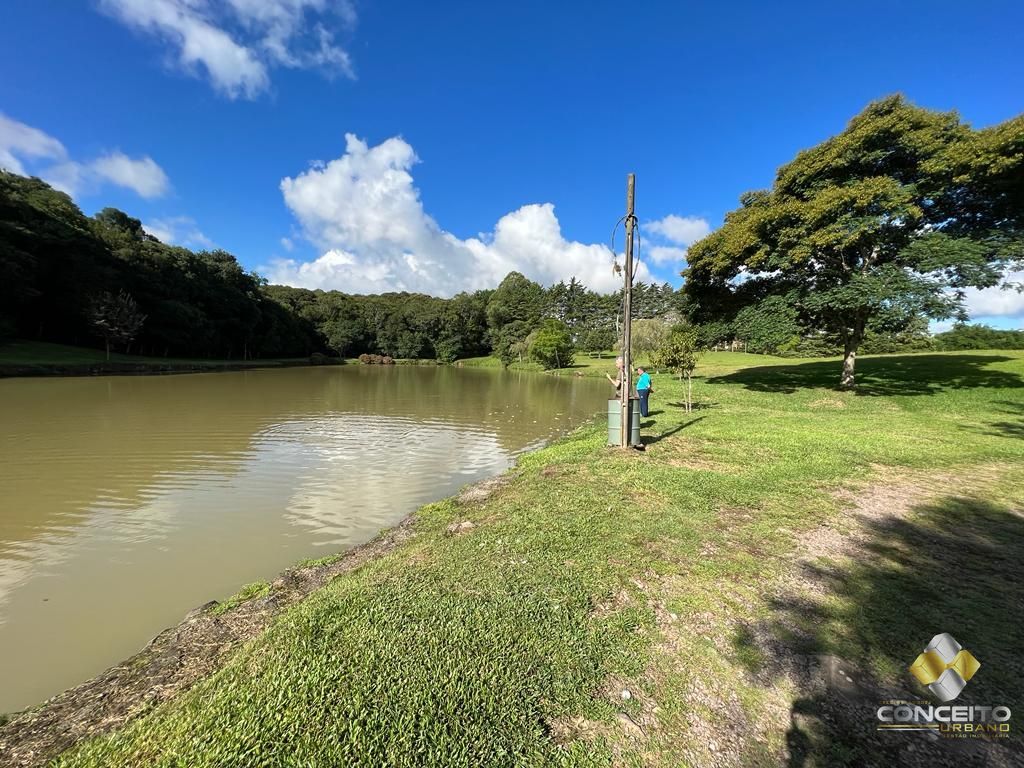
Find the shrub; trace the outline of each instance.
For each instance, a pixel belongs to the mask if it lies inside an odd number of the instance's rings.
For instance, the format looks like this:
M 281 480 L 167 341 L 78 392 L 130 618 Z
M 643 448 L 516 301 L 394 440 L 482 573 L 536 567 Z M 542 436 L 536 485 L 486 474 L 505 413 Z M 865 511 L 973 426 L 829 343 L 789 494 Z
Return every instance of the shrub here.
M 530 357 L 547 369 L 562 368 L 571 366 L 573 362 L 573 345 L 569 331 L 565 324 L 553 319 L 549 319 L 530 337 L 529 352 Z
M 359 362 L 363 364 L 374 365 L 391 365 L 395 364 L 394 358 L 384 355 L 362 353 L 358 358 Z

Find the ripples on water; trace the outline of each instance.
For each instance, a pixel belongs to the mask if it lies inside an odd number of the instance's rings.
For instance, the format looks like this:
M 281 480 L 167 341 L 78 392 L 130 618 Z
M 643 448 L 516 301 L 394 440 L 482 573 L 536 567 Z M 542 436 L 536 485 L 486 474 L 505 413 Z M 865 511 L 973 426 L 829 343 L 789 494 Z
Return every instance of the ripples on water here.
M 158 377 L 0 381 L 0 687 L 0 713 L 30 706 L 128 656 L 193 607 L 213 597 L 226 597 L 248 581 L 269 578 L 300 559 L 330 554 L 365 541 L 422 504 L 452 494 L 462 485 L 503 471 L 517 456 L 603 410 L 607 388 L 592 380 L 439 368 L 352 367 Z

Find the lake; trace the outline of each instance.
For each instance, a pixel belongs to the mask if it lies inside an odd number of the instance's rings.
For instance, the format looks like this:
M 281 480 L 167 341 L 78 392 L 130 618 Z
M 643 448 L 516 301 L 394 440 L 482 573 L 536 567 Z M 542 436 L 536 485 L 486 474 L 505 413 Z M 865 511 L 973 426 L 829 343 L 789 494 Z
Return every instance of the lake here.
M 610 387 L 595 379 L 445 367 L 354 365 L 191 375 L 0 380 L 0 713 L 21 710 L 87 679 L 140 650 L 155 635 L 207 600 L 227 598 L 245 583 L 272 577 L 300 560 L 333 554 L 364 542 L 424 504 L 451 495 L 464 485 L 504 471 L 519 453 L 539 446 L 604 411 Z

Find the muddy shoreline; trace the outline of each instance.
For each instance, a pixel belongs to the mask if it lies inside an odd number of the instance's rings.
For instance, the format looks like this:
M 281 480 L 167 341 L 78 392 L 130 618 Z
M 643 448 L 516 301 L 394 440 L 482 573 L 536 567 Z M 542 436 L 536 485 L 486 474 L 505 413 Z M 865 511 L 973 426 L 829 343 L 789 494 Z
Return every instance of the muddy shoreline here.
M 45 765 L 79 742 L 118 729 L 140 714 L 179 695 L 220 669 L 242 645 L 262 634 L 276 617 L 334 579 L 392 552 L 415 535 L 418 508 L 393 527 L 381 531 L 370 541 L 312 565 L 300 565 L 283 571 L 271 584 L 268 592 L 220 613 L 215 610 L 220 603 L 213 600 L 189 612 L 178 625 L 164 630 L 138 653 L 97 676 L 23 712 L 7 715 L 7 722 L 0 721 L 0 765 L 9 768 L 34 768 Z M 481 503 L 516 477 L 516 469 L 466 486 L 454 498 L 461 504 Z M 448 528 L 449 535 L 460 535 L 467 523 L 455 523 Z
M 373 539 L 321 564 L 294 567 L 283 572 L 272 582 L 268 594 L 244 602 L 218 615 L 214 610 L 220 604 L 214 600 L 193 610 L 176 626 L 160 632 L 143 650 L 107 671 L 24 712 L 5 716 L 10 719 L 0 727 L 0 765 L 12 768 L 32 768 L 45 765 L 80 741 L 115 730 L 140 714 L 181 694 L 222 667 L 239 647 L 261 634 L 279 614 L 336 578 L 390 552 L 412 537 L 416 515 L 415 511 L 394 527 L 381 532 Z M 483 488 L 500 480 L 500 476 L 477 485 Z

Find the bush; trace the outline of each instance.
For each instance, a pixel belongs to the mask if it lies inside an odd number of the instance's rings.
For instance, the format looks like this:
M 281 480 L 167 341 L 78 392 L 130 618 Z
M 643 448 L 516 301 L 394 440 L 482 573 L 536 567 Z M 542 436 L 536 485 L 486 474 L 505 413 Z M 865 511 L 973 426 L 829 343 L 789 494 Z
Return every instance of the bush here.
M 315 352 L 310 355 L 309 361 L 311 365 L 324 365 L 329 364 L 330 360 L 326 354 Z
M 374 365 L 391 365 L 395 364 L 394 358 L 384 355 L 362 353 L 358 358 L 359 362 L 363 364 Z
M 548 319 L 531 337 L 529 348 L 529 354 L 532 359 L 539 363 L 546 369 L 562 368 L 571 366 L 573 362 L 573 346 L 570 333 L 565 324 L 553 319 Z
M 684 391 L 685 410 L 689 413 L 692 409 L 692 376 L 699 358 L 703 352 L 698 327 L 680 324 L 674 327 L 660 348 L 656 350 L 652 358 L 652 365 L 659 369 L 663 368 L 677 373 L 681 381 L 685 378 L 686 384 Z

